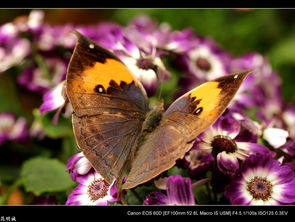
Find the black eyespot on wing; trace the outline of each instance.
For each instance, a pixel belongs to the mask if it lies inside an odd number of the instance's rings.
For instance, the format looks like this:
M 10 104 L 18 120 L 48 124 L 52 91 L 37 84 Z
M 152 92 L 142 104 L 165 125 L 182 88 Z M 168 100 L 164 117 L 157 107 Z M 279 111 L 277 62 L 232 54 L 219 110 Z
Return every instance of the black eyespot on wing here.
M 99 84 L 100 85 L 96 85 L 94 89 L 95 92 L 98 93 L 106 93 L 106 91 L 103 86 Z
M 125 81 L 121 81 L 120 86 L 120 88 L 125 89 L 129 86 L 128 85 Z M 132 84 L 134 81 L 131 82 L 131 83 Z
M 200 107 L 196 109 L 193 114 L 195 115 L 199 115 L 203 110 L 203 109 L 204 108 Z
M 197 99 L 196 97 L 191 97 L 189 104 L 188 110 L 190 113 L 194 113 L 197 108 L 197 107 L 201 101 L 201 99 Z
M 109 87 L 107 89 L 107 93 L 109 94 L 120 91 L 125 90 L 129 87 L 129 86 L 134 84 L 134 81 L 132 81 L 132 82 L 128 84 L 124 81 L 121 81 L 119 86 L 114 80 L 111 80 L 109 83 Z

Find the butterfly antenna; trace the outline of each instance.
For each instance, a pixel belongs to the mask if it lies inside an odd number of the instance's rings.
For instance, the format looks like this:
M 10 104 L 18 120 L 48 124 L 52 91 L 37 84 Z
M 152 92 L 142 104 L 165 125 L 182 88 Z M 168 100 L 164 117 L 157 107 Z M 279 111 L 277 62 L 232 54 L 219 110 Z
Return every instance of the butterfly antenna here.
M 158 88 L 159 89 L 158 94 L 158 99 L 161 100 L 162 93 L 163 91 L 163 85 L 165 78 L 165 74 L 163 72 L 159 71 L 157 74 L 157 80 L 159 85 Z
M 161 100 L 162 93 L 163 89 L 163 84 L 161 80 L 159 80 L 159 86 L 158 99 Z

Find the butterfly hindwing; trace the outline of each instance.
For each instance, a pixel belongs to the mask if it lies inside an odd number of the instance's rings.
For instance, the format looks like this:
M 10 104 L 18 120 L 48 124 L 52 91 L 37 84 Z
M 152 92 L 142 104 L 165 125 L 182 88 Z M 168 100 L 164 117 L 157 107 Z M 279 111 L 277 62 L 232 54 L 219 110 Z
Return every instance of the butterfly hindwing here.
M 73 127 L 77 142 L 86 157 L 97 171 L 109 182 L 111 183 L 114 178 L 119 176 L 127 160 L 131 157 L 134 152 L 136 142 L 141 130 L 145 115 L 148 111 L 147 96 L 140 82 L 136 80 L 126 66 L 117 57 L 107 50 L 99 46 L 94 42 L 75 31 L 74 34 L 78 37 L 78 42 L 76 46 L 69 65 L 66 81 L 67 96 L 73 107 Z
M 251 72 L 249 71 L 239 73 L 231 74 L 205 83 L 183 95 L 174 102 L 170 106 L 164 113 L 159 126 L 150 134 L 146 137 L 145 142 L 138 150 L 131 165 L 131 169 L 126 181 L 123 185 L 123 189 L 129 189 L 150 180 L 174 165 L 177 159 L 182 158 L 185 154 L 191 148 L 196 137 L 208 127 L 216 121 L 218 117 L 222 114 L 236 93 L 245 77 Z

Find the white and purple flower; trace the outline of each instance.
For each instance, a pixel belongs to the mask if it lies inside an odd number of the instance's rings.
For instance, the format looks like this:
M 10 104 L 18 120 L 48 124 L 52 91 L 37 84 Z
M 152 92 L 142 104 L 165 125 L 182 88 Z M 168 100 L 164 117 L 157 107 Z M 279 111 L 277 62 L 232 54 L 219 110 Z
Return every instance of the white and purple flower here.
M 74 189 L 68 197 L 67 202 L 66 200 L 66 205 L 110 205 L 110 202 L 115 202 L 120 201 L 116 191 L 116 179 L 111 185 L 98 173 L 93 169 L 85 175 L 80 177 L 76 178 L 80 184 Z
M 43 97 L 43 102 L 40 107 L 40 113 L 43 114 L 46 112 L 58 109 L 64 105 L 66 101 L 63 95 L 64 85 L 64 81 L 60 83 L 55 87 L 45 93 Z
M 233 176 L 238 172 L 239 168 L 239 160 L 244 161 L 250 154 L 257 153 L 272 153 L 268 148 L 260 144 L 253 142 L 253 137 L 247 137 L 251 139 L 250 142 L 245 142 L 245 138 L 242 138 L 238 136 L 240 132 L 241 126 L 237 120 L 227 114 L 226 116 L 222 116 L 211 126 L 203 133 L 199 136 L 196 141 L 195 148 L 199 150 L 205 150 L 212 153 L 212 155 L 216 158 L 217 162 L 217 166 L 220 171 L 225 174 Z
M 56 57 L 43 57 L 37 56 L 39 64 L 33 67 L 29 67 L 24 69 L 22 74 L 18 78 L 18 83 L 26 88 L 31 91 L 35 92 L 39 92 L 39 91 L 43 92 L 43 93 L 59 84 L 64 80 L 66 75 L 67 63 L 63 59 Z
M 211 169 L 214 161 L 214 158 L 210 152 L 206 150 L 202 150 L 196 149 L 193 147 L 185 156 L 183 160 L 187 162 L 186 166 L 187 165 L 189 176 L 192 178 L 196 178 L 207 171 L 207 170 Z
M 195 205 L 195 200 L 194 198 L 192 186 L 190 178 L 184 178 L 178 175 L 176 176 L 172 176 L 168 177 L 166 184 L 166 196 L 164 193 L 160 192 L 153 192 L 147 195 L 146 199 L 144 201 L 144 205 Z
M 199 79 L 203 81 L 208 81 L 227 74 L 230 72 L 229 65 L 231 60 L 231 56 L 224 51 L 218 47 L 216 43 L 208 39 L 200 38 L 200 42 L 193 48 L 187 51 L 185 56 L 187 65 L 188 67 L 188 71 L 193 75 Z
M 287 142 L 282 146 L 278 148 L 283 151 L 287 154 L 292 157 L 295 157 L 295 139 L 293 139 L 289 138 L 288 140 L 287 138 Z
M 157 24 L 156 22 L 149 17 L 145 15 L 140 15 L 136 17 L 131 21 L 129 23 L 126 27 L 124 27 L 123 31 L 127 38 L 128 38 L 138 46 L 139 48 L 146 49 L 150 48 L 151 46 L 155 48 L 163 48 L 167 43 L 169 41 L 171 29 L 169 25 L 166 23 Z
M 17 141 L 22 142 L 27 140 L 28 136 L 27 121 L 23 118 L 22 117 L 16 118 L 13 114 L 4 112 L 5 113 L 0 113 L 0 144 L 2 144 L 6 141 Z
M 5 71 L 14 66 L 22 64 L 24 62 L 24 58 L 29 55 L 31 51 L 31 47 L 30 43 L 27 39 L 17 38 L 12 38 L 14 39 L 9 39 L 9 41 L 8 42 L 4 44 L 0 44 L 0 73 L 1 73 Z
M 86 157 L 84 156 L 83 152 L 79 152 L 73 156 L 68 160 L 67 167 L 68 172 L 69 170 L 70 176 L 74 181 L 77 181 L 77 177 L 82 176 L 84 176 L 89 173 L 90 170 L 94 168 L 92 166 Z
M 286 143 L 287 139 L 289 136 L 289 135 L 288 131 L 278 128 L 268 127 L 263 131 L 263 139 L 265 139 L 270 145 L 276 149 L 282 146 Z
M 225 192 L 225 196 L 230 200 L 231 204 L 238 205 L 272 205 L 291 204 L 295 202 L 295 193 L 294 189 L 295 181 L 295 175 L 291 168 L 286 165 L 281 165 L 280 161 L 274 160 L 271 156 L 264 154 L 255 154 L 248 157 L 243 163 L 240 176 L 234 178 L 226 188 Z
M 290 137 L 295 138 L 295 105 L 291 105 L 284 110 L 282 114 L 282 118 L 284 122 L 286 125 L 286 129 L 288 130 Z

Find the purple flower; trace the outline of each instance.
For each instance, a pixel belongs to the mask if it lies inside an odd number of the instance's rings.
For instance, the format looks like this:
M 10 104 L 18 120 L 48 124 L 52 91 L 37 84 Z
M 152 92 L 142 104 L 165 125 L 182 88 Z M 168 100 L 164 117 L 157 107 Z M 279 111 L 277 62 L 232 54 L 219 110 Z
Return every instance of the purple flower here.
M 231 62 L 231 68 L 232 72 L 238 72 L 241 70 L 246 70 L 253 69 L 255 73 L 256 72 L 261 73 L 261 71 L 268 72 L 269 69 L 271 69 L 268 64 L 265 63 L 264 57 L 260 54 L 256 52 L 251 52 L 237 58 L 234 58 Z
M 42 26 L 43 22 L 44 13 L 38 10 L 34 10 L 30 12 L 29 17 L 16 20 L 14 23 L 7 23 L 1 26 L 0 27 L 0 72 L 6 71 L 8 69 L 13 66 L 19 65 L 31 52 L 32 47 L 30 41 L 27 39 L 20 37 L 20 32 L 32 32 L 33 36 L 38 34 Z
M 188 72 L 195 76 L 197 78 L 203 81 L 208 81 L 227 74 L 230 72 L 229 65 L 231 60 L 231 56 L 227 54 L 227 53 L 217 46 L 217 44 L 210 40 L 206 39 L 200 38 L 200 42 L 193 48 L 187 51 L 184 55 L 185 62 L 188 68 Z
M 73 26 L 68 24 L 60 26 L 56 25 L 54 25 L 44 24 L 41 31 L 40 31 L 39 35 L 35 36 L 35 41 L 39 51 L 50 51 L 54 50 L 58 46 L 62 46 L 62 47 L 71 49 L 74 48 L 76 41 L 75 37 L 70 33 L 69 32 L 76 28 Z
M 243 56 L 233 59 L 231 63 L 231 72 L 237 72 L 243 70 L 248 70 L 250 69 L 254 71 L 244 82 L 239 90 L 238 97 L 236 97 L 236 101 L 241 104 L 244 104 L 244 106 L 249 107 L 257 106 L 262 110 L 260 115 L 272 118 L 272 114 L 277 112 L 281 107 L 282 103 L 281 98 L 280 88 L 281 82 L 280 78 L 272 69 L 267 59 L 260 54 L 255 52 L 251 52 L 246 54 Z
M 6 23 L 0 26 L 0 44 L 4 45 L 6 43 L 10 40 L 16 38 L 18 33 L 18 30 L 16 26 L 12 23 Z
M 295 105 L 291 105 L 284 110 L 282 114 L 282 118 L 284 122 L 289 133 L 290 137 L 295 138 Z
M 20 117 L 21 118 L 16 118 L 15 116 L 10 113 L 0 113 L 0 144 L 4 143 L 7 140 L 14 141 L 18 141 L 20 142 L 25 141 L 28 137 L 27 122 L 24 118 Z
M 43 98 L 43 102 L 40 107 L 40 113 L 43 114 L 46 112 L 57 109 L 65 104 L 65 100 L 63 95 L 64 81 L 60 83 L 55 87 L 44 94 Z
M 194 147 L 185 155 L 184 159 L 187 163 L 188 167 L 188 172 L 191 178 L 195 178 L 196 177 L 207 170 L 209 170 L 212 166 L 213 161 L 214 163 L 214 159 L 211 153 L 205 150 L 201 150 L 195 149 Z
M 295 157 L 295 139 L 293 139 L 289 138 L 285 144 L 279 148 L 279 149 L 283 151 L 287 154 L 292 157 Z
M 40 61 L 38 62 L 44 64 L 39 66 L 29 67 L 24 69 L 22 74 L 18 77 L 18 83 L 26 88 L 31 91 L 37 92 L 42 91 L 40 92 L 45 92 L 50 89 L 54 87 L 60 83 L 65 79 L 67 66 L 66 62 L 61 59 L 57 57 L 51 57 L 45 58 L 38 57 Z M 39 67 L 42 66 L 44 67 Z
M 289 135 L 290 134 L 286 131 L 282 129 L 278 128 L 273 128 L 269 127 L 265 129 L 264 128 L 263 137 L 269 144 L 275 148 L 278 148 L 285 144 Z
M 295 194 L 294 190 L 295 180 L 295 175 L 291 168 L 286 165 L 281 165 L 279 161 L 273 159 L 270 155 L 257 154 L 249 156 L 243 163 L 241 171 L 241 175 L 233 179 L 230 184 L 226 188 L 225 195 L 233 205 L 272 205 L 289 204 L 295 202 Z
M 169 41 L 167 42 L 166 43 L 164 47 L 167 50 L 172 51 L 180 54 L 193 49 L 194 48 L 199 44 L 201 40 L 197 37 L 193 29 L 188 28 L 180 31 L 179 30 L 170 32 L 169 37 Z
M 195 203 L 194 194 L 193 196 L 192 186 L 190 178 L 184 178 L 178 175 L 176 176 L 172 176 L 168 177 L 166 185 L 166 191 L 167 195 L 164 194 L 160 192 L 153 192 L 148 195 L 147 196 L 145 202 L 144 200 L 144 205 L 194 205 Z
M 79 179 L 78 177 L 82 176 L 82 177 L 89 173 L 90 170 L 94 168 L 92 166 L 86 157 L 84 156 L 83 152 L 78 152 L 78 153 L 71 157 L 68 161 L 67 166 L 67 170 L 69 171 L 71 178 L 75 181 L 79 181 Z
M 243 142 L 241 141 L 247 142 L 251 142 L 255 143 L 259 140 L 257 139 L 262 136 L 262 125 L 257 122 L 252 120 L 248 117 L 240 112 L 237 111 L 232 109 L 231 110 L 227 109 L 228 113 L 228 115 L 230 115 L 236 120 L 240 123 L 240 131 L 238 135 L 235 139 L 238 141 Z
M 15 38 L 8 40 L 10 41 L 4 44 L 5 45 L 0 44 L 0 73 L 5 71 L 10 68 L 17 65 L 21 64 L 26 56 L 30 54 L 31 48 L 30 42 L 26 39 L 16 38 Z M 1 32 L 0 35 L 1 37 Z
M 284 155 L 279 158 L 278 161 L 279 161 L 284 165 L 288 165 L 295 173 L 295 157 L 294 159 L 295 153 L 295 140 L 293 139 L 288 139 L 287 143 L 283 146 L 279 148 L 283 151 L 284 151 Z
M 117 192 L 115 192 L 115 182 L 116 180 L 110 185 L 104 178 L 93 169 L 89 173 L 82 177 L 79 177 L 79 181 L 80 183 L 71 193 L 68 197 L 67 202 L 66 200 L 66 205 L 109 205 L 110 203 L 108 202 L 114 202 L 119 200 L 117 196 Z
M 229 116 L 222 116 L 211 126 L 203 133 L 197 138 L 196 142 L 195 147 L 200 150 L 205 150 L 212 153 L 212 155 L 216 158 L 217 162 L 218 169 L 225 174 L 232 176 L 236 174 L 239 169 L 239 160 L 244 161 L 250 154 L 257 153 L 271 153 L 268 148 L 262 145 L 256 143 L 250 142 L 240 141 L 244 138 L 238 137 L 241 127 L 240 123 L 235 119 L 228 115 Z
M 153 95 L 156 91 L 159 79 L 161 81 L 166 80 L 170 77 L 170 73 L 166 69 L 161 59 L 158 54 L 157 50 L 151 43 L 145 46 L 138 45 L 137 42 L 129 39 L 129 35 L 126 34 L 130 32 L 123 31 L 125 29 L 115 26 L 110 26 L 112 27 L 111 31 L 106 33 L 98 39 L 98 43 L 102 45 L 115 53 L 124 63 L 130 70 L 137 79 L 142 83 L 146 90 L 149 96 Z M 141 38 L 141 42 L 144 42 Z
M 244 98 L 247 105 L 247 101 L 251 101 L 248 103 L 248 107 L 254 107 L 258 108 L 257 117 L 266 125 L 268 125 L 275 120 L 274 119 L 281 111 L 283 107 L 283 104 L 281 92 L 281 80 L 279 75 L 274 72 L 270 64 L 267 59 L 260 54 L 253 52 L 254 53 L 249 53 L 239 58 L 233 59 L 231 66 L 232 71 L 237 71 L 247 69 L 252 69 L 253 73 L 247 78 L 248 83 L 242 85 L 241 91 L 247 91 L 247 93 L 243 93 Z M 281 127 L 280 125 L 276 125 L 276 127 Z
M 166 23 L 157 24 L 156 22 L 149 17 L 145 15 L 141 15 L 134 18 L 136 19 L 133 20 L 123 29 L 124 35 L 137 45 L 138 47 L 144 49 L 142 50 L 146 50 L 152 46 L 152 47 L 157 48 L 165 48 L 165 46 L 169 40 L 170 36 L 171 30 L 170 26 Z
M 19 31 L 24 32 L 31 32 L 31 33 L 36 35 L 41 31 L 43 23 L 44 23 L 44 12 L 40 10 L 32 10 L 28 16 L 27 18 L 26 18 L 22 21 L 17 23 Z

